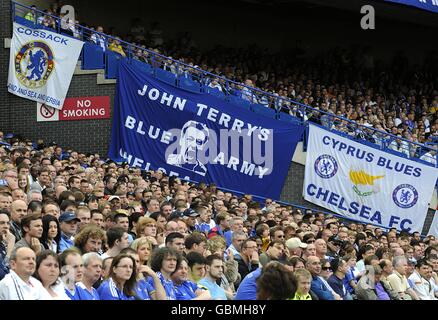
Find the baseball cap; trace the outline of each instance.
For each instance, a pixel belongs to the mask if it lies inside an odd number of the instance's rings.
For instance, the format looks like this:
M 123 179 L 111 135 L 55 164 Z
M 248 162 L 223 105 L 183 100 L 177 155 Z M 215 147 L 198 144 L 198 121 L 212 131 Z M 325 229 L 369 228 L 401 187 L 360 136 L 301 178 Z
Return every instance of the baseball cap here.
M 78 221 L 78 222 L 82 221 L 78 218 L 77 218 L 75 213 L 73 212 L 68 211 L 63 213 L 62 213 L 59 218 L 59 222 L 68 222 L 74 220 Z
M 340 240 L 335 236 L 331 236 L 328 240 L 328 242 L 331 242 L 336 245 L 342 245 L 343 243 L 344 242 Z
M 120 197 L 116 196 L 110 196 L 108 200 L 110 202 L 115 199 L 121 200 L 120 199 Z
M 199 216 L 199 213 L 198 213 L 194 210 L 190 208 L 186 209 L 183 213 L 184 217 L 195 217 Z
M 298 238 L 291 238 L 286 241 L 286 245 L 289 249 L 294 250 L 292 249 L 303 248 L 303 249 L 307 248 L 307 244 L 300 242 L 302 241 Z

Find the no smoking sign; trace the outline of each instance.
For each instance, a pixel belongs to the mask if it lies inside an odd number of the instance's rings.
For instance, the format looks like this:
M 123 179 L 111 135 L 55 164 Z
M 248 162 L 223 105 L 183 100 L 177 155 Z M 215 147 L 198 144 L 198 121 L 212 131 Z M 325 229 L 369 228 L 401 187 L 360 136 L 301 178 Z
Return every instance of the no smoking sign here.
M 37 122 L 52 121 L 59 121 L 59 110 L 56 109 L 51 107 L 44 104 L 37 103 Z

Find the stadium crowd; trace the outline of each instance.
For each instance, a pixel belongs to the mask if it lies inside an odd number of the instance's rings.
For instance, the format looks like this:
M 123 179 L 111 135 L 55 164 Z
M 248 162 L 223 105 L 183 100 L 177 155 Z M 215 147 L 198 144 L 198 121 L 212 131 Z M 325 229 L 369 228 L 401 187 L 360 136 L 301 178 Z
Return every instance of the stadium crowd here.
M 0 132 L 0 300 L 190 300 L 249 300 L 262 299 L 319 300 L 438 300 L 438 241 L 434 236 L 420 237 L 420 230 L 411 233 L 348 221 L 313 210 L 302 210 L 267 199 L 261 204 L 248 195 L 237 195 L 221 190 L 216 185 L 197 184 L 166 176 L 161 171 L 145 171 L 103 159 L 97 154 L 65 150 L 55 143 L 33 142 L 24 138 Z M 432 60 L 412 74 L 402 56 L 398 56 L 390 68 L 381 67 L 369 52 L 336 50 L 329 54 L 309 60 L 297 55 L 294 59 L 282 59 L 257 48 L 241 49 L 217 48 L 213 51 L 202 53 L 194 47 L 188 34 L 173 43 L 164 41 L 159 25 L 153 24 L 147 35 L 137 22 L 127 40 L 223 76 L 276 94 L 275 108 L 287 107 L 293 115 L 352 132 L 375 142 L 380 139 L 314 113 L 305 113 L 280 99 L 287 97 L 331 113 L 420 142 L 431 141 L 438 134 L 436 76 L 436 60 Z M 125 56 L 125 49 L 117 39 L 109 43 L 96 32 L 88 39 Z M 31 11 L 24 17 L 54 28 L 56 23 L 49 17 L 38 17 Z M 405 146 L 395 139 L 390 144 L 396 151 L 407 152 L 409 156 L 422 152 Z M 74 22 L 63 20 L 64 33 L 82 37 Z M 242 97 L 264 104 L 263 96 L 254 96 L 242 89 Z M 222 80 L 212 78 L 208 85 L 223 92 Z M 169 60 L 161 60 L 162 66 L 170 71 L 179 69 Z M 135 57 L 148 62 L 148 53 L 140 50 Z M 99 26 L 97 32 L 106 31 Z
M 114 34 L 113 28 L 106 29 L 101 26 L 84 25 L 97 33 L 81 32 L 73 22 L 65 19 L 59 12 L 62 4 L 58 2 L 45 12 L 59 15 L 63 32 L 98 44 L 105 50 L 111 50 L 125 57 L 131 53 L 133 58 L 167 70 L 178 75 L 185 74 L 207 86 L 223 93 L 237 95 L 246 100 L 285 112 L 304 120 L 308 120 L 389 149 L 408 158 L 414 157 L 436 165 L 436 148 L 438 140 L 438 62 L 436 52 L 428 52 L 422 64 L 412 64 L 403 52 L 397 52 L 390 63 L 375 59 L 371 47 L 363 46 L 329 49 L 315 56 L 309 55 L 299 44 L 293 52 L 272 53 L 255 45 L 238 49 L 218 46 L 208 51 L 198 49 L 190 34 L 184 31 L 175 39 L 165 39 L 159 23 L 153 21 L 148 32 L 138 18 L 133 20 L 129 34 L 123 37 L 125 41 L 143 49 L 137 49 L 120 42 L 121 36 Z M 31 11 L 25 16 L 29 20 L 38 20 L 47 27 L 55 27 L 55 20 L 47 16 L 39 16 Z M 223 77 L 264 91 L 251 91 L 242 86 L 226 87 Z M 414 143 L 432 145 L 432 150 L 385 135 L 385 132 Z M 167 59 L 157 56 L 152 59 L 151 51 L 172 58 Z M 352 123 L 328 116 L 331 114 L 353 121 Z M 314 110 L 303 108 L 302 105 L 311 106 Z M 178 62 L 184 63 L 192 68 L 181 66 Z M 299 103 L 294 105 L 288 98 Z M 382 133 L 368 129 L 379 129 Z M 102 34 L 108 34 L 114 38 L 107 37 Z M 211 74 L 203 75 L 204 70 Z M 263 93 L 271 93 L 273 97 Z
M 65 149 L 55 143 L 45 145 L 42 140 L 34 144 L 30 140 L 0 132 L 0 299 L 145 300 L 229 299 L 244 300 L 266 299 L 319 300 L 435 300 L 438 296 L 438 241 L 432 234 L 422 239 L 419 232 L 408 233 L 347 221 L 309 209 L 303 211 L 294 207 L 281 205 L 269 198 L 262 203 L 254 201 L 250 195 L 239 196 L 224 191 L 212 184 L 197 184 L 166 176 L 161 171 L 144 171 L 103 159 L 97 154 L 87 154 Z

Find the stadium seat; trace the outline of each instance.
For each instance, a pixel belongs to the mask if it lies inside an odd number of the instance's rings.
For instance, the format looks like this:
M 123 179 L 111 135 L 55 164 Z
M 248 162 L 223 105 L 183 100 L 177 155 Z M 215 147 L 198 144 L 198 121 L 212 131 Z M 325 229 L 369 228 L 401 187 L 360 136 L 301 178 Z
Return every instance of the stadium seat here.
M 105 55 L 105 77 L 108 79 L 116 79 L 118 71 L 120 59 L 122 58 L 122 56 L 110 50 L 106 50 Z
M 281 121 L 289 123 L 293 123 L 296 124 L 301 123 L 301 120 L 298 118 L 294 116 L 292 116 L 288 114 L 283 112 L 279 112 L 278 119 Z
M 184 90 L 196 93 L 200 93 L 201 91 L 201 85 L 197 82 L 190 79 L 184 76 L 180 76 L 178 79 L 179 87 Z
M 89 70 L 104 69 L 105 65 L 105 55 L 103 49 L 99 46 L 93 43 L 86 42 L 83 47 L 82 64 L 82 69 L 85 70 Z
M 251 104 L 251 108 L 255 113 L 263 115 L 270 118 L 275 119 L 276 117 L 276 111 L 263 105 L 259 104 Z
M 176 75 L 168 71 L 164 70 L 160 68 L 155 68 L 156 75 L 157 79 L 161 81 L 171 85 L 176 86 Z
M 218 89 L 216 88 L 212 88 L 207 86 L 204 91 L 218 98 L 224 99 L 225 97 L 224 93 Z
M 31 21 L 19 16 L 15 16 L 15 22 L 16 22 L 24 26 L 31 28 L 35 28 L 35 23 Z
M 228 97 L 230 103 L 248 110 L 250 110 L 250 102 L 246 100 L 240 98 L 233 95 L 232 95 Z
M 133 66 L 139 69 L 149 76 L 153 76 L 153 68 L 150 64 L 134 59 L 130 59 L 130 64 L 131 62 Z

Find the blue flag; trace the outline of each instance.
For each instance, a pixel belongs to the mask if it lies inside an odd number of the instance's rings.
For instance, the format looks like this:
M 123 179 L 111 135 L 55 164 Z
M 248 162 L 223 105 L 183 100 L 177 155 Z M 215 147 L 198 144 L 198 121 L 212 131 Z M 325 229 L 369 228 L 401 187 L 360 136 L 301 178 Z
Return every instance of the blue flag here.
M 410 6 L 414 6 L 421 9 L 431 11 L 437 13 L 438 13 L 438 1 L 436 0 L 384 0 L 388 2 L 393 2 Z
M 160 170 L 169 175 L 198 182 L 215 183 L 217 186 L 250 194 L 278 199 L 280 195 L 296 146 L 304 131 L 304 125 L 283 122 L 260 115 L 228 102 L 221 98 L 205 93 L 195 93 L 167 84 L 149 76 L 126 60 L 122 60 L 120 64 L 115 101 L 109 157 L 116 162 L 127 161 L 132 167 L 139 167 L 144 170 Z

